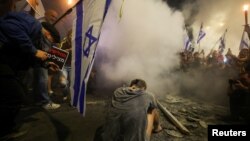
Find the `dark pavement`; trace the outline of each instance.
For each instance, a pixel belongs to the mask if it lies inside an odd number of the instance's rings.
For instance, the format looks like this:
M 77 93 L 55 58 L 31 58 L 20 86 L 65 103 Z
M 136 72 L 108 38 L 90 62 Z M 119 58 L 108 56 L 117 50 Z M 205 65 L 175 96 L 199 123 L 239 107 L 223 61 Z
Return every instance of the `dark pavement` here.
M 79 112 L 78 114 L 77 109 L 70 107 L 68 103 L 63 103 L 59 109 L 53 110 L 46 110 L 39 106 L 25 106 L 21 109 L 20 113 L 17 118 L 18 131 L 22 131 L 27 132 L 26 134 L 17 138 L 13 140 L 18 141 L 92 141 L 93 139 L 96 128 L 101 125 L 104 121 L 105 113 L 105 101 L 102 99 L 94 98 L 88 95 L 87 98 L 87 104 L 86 115 L 84 118 Z
M 10 141 L 93 141 L 95 130 L 104 123 L 106 114 L 105 114 L 107 102 L 110 98 L 109 93 L 112 94 L 112 92 L 100 92 L 99 95 L 91 94 L 87 94 L 86 116 L 84 117 L 78 112 L 76 108 L 72 108 L 69 104 L 69 102 L 62 102 L 62 97 L 55 98 L 54 101 L 61 104 L 61 108 L 54 110 L 44 110 L 41 106 L 29 105 L 26 104 L 21 110 L 17 118 L 17 130 L 23 132 L 27 132 L 26 134 Z M 152 141 L 164 141 L 168 140 L 177 141 L 185 141 L 207 140 L 207 124 L 230 124 L 233 122 L 224 118 L 224 117 L 228 116 L 228 109 L 220 106 L 201 103 L 185 98 L 166 96 L 165 100 L 161 100 L 162 104 L 169 109 L 172 114 L 178 119 L 190 130 L 191 134 L 187 135 L 181 134 L 171 122 L 160 112 L 160 119 L 162 125 L 167 128 L 162 132 L 152 135 Z

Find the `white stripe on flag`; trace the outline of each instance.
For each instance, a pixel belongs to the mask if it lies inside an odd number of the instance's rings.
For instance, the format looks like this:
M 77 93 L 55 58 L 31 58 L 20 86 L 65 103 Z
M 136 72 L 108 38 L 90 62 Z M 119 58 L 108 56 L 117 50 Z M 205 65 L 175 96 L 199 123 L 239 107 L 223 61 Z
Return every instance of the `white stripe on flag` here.
M 199 44 L 202 38 L 204 38 L 206 34 L 203 30 L 203 23 L 201 23 L 200 29 L 197 41 L 197 44 Z
M 189 49 L 192 44 L 188 35 L 187 30 L 187 28 L 184 32 L 184 49 L 185 51 L 189 50 Z
M 200 40 L 205 37 L 206 33 L 204 31 L 200 30 L 197 42 L 198 45 L 200 41 Z
M 244 32 L 243 30 L 243 32 L 240 45 L 239 49 L 241 50 L 241 49 L 245 48 L 249 48 L 249 43 L 250 43 L 248 35 L 245 30 Z
M 81 114 L 85 115 L 86 103 L 86 91 L 88 79 L 92 68 L 95 56 L 95 53 L 102 23 L 103 23 L 104 13 L 106 13 L 108 7 L 105 3 L 109 4 L 111 0 L 84 0 L 79 3 L 76 7 L 76 19 L 74 25 L 73 23 L 74 29 L 73 33 L 74 37 L 73 36 L 72 52 L 72 78 L 71 92 L 72 96 L 72 105 L 76 107 Z

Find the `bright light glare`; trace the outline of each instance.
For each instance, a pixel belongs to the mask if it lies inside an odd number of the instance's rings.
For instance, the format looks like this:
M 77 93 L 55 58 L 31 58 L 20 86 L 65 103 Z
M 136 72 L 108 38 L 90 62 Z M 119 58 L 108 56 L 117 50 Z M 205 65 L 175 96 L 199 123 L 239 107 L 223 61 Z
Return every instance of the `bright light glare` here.
M 227 58 L 225 56 L 224 58 L 224 63 L 228 62 L 227 61 Z
M 223 25 L 224 27 L 224 23 L 223 23 L 218 24 L 222 27 Z
M 245 11 L 248 11 L 249 5 L 245 4 L 243 7 L 244 12 Z
M 70 5 L 72 4 L 73 0 L 67 0 L 67 4 Z

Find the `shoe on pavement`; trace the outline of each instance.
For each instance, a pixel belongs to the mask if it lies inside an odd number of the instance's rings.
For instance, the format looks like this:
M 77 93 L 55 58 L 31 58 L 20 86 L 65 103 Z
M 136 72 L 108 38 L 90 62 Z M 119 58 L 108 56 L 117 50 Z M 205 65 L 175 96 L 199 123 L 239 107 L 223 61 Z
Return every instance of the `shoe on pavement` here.
M 65 101 L 69 98 L 66 96 L 65 96 L 63 97 L 63 101 Z
M 51 96 L 55 95 L 54 91 L 50 90 L 49 92 L 48 90 L 48 95 Z
M 42 107 L 45 109 L 49 110 L 53 110 L 58 108 L 62 105 L 58 104 L 52 102 L 47 104 L 46 104 Z

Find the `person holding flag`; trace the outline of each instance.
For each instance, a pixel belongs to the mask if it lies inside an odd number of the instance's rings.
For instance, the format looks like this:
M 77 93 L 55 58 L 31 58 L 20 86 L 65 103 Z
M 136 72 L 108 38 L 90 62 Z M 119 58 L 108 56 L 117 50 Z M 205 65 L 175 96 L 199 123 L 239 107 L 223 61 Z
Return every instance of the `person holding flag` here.
M 237 58 L 237 64 L 239 71 L 240 74 L 238 78 L 229 80 L 230 87 L 229 96 L 230 112 L 232 117 L 236 119 L 242 118 L 247 121 L 250 121 L 250 110 L 249 105 L 250 99 L 249 95 L 250 91 L 249 92 L 250 78 L 250 72 L 249 51 L 249 47 L 250 29 L 248 23 L 248 5 L 244 5 L 245 20 L 245 24 L 239 48 L 240 50 L 239 54 Z

